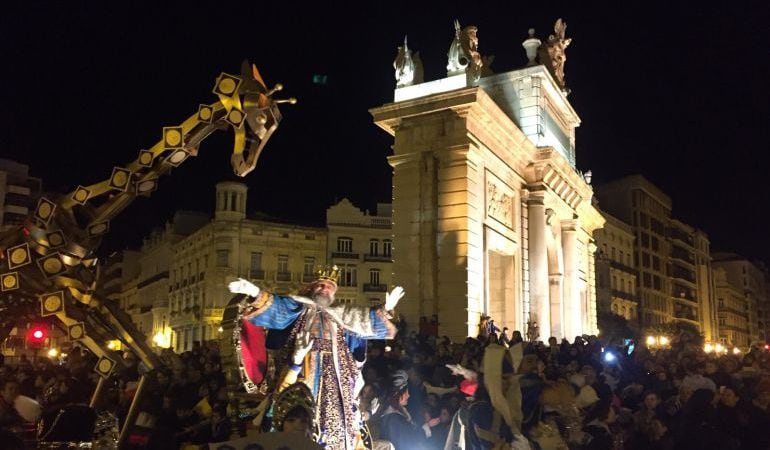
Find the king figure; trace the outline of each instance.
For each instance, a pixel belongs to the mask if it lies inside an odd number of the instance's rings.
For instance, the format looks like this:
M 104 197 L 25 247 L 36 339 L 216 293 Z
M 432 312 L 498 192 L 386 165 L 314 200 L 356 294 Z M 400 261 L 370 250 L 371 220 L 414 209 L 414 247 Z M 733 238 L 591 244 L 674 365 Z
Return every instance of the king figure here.
M 336 266 L 316 271 L 317 279 L 297 295 L 284 296 L 266 292 L 246 280 L 240 279 L 229 284 L 230 292 L 249 295 L 249 306 L 242 317 L 254 325 L 273 330 L 287 330 L 286 347 L 294 346 L 307 333 L 312 341 L 303 361 L 287 357 L 288 370 L 299 376 L 312 392 L 315 403 L 316 422 L 320 427 L 322 440 L 328 450 L 351 450 L 355 448 L 361 418 L 355 408 L 355 399 L 360 377 L 360 368 L 365 358 L 366 341 L 370 339 L 390 339 L 396 336 L 396 327 L 390 320 L 390 314 L 404 294 L 402 287 L 397 287 L 387 294 L 385 304 L 379 307 L 367 307 L 350 305 L 335 301 L 339 271 Z M 286 355 L 300 355 L 305 352 L 299 348 L 286 348 Z

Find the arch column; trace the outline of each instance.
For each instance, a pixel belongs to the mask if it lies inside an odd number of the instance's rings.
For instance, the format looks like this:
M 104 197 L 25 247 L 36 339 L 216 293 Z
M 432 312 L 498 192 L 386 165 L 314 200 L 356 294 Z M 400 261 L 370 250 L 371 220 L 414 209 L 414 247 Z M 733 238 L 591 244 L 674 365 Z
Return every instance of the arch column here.
M 566 220 L 561 222 L 562 238 L 562 244 L 564 259 L 564 281 L 563 285 L 564 289 L 564 328 L 565 337 L 570 340 L 576 336 L 581 335 L 583 330 L 582 323 L 582 317 L 580 305 L 580 292 L 578 288 L 578 263 L 579 259 L 577 253 L 577 231 L 578 225 L 577 220 Z
M 540 339 L 544 340 L 549 337 L 544 335 L 551 332 L 548 266 L 546 234 L 546 220 L 545 193 L 541 191 L 530 192 L 527 200 L 528 214 L 528 224 L 530 304 L 531 319 L 537 322 L 541 334 Z

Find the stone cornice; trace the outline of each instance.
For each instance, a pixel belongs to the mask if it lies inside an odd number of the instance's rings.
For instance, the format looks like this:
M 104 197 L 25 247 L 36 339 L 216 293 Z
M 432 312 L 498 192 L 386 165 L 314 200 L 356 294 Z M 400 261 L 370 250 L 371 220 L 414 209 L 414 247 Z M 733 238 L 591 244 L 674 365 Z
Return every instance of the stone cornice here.
M 375 123 L 391 135 L 394 135 L 403 118 L 425 115 L 449 109 L 454 111 L 462 117 L 476 100 L 478 93 L 481 89 L 477 87 L 472 87 L 445 92 L 394 103 L 389 103 L 369 110 Z
M 542 148 L 537 150 L 535 161 L 528 168 L 528 176 L 533 183 L 541 183 L 576 211 L 584 228 L 592 230 L 603 226 L 604 220 L 600 213 L 592 204 L 593 190 L 561 154 L 551 148 Z

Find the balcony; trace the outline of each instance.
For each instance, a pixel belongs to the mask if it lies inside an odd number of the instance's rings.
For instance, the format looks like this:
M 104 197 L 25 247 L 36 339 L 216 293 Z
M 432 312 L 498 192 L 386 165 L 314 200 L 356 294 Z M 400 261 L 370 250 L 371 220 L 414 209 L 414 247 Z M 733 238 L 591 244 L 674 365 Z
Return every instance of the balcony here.
M 692 271 L 684 269 L 678 266 L 669 266 L 670 273 L 670 277 L 685 281 L 694 285 L 696 283 L 696 279 L 695 275 Z
M 259 280 L 264 280 L 265 278 L 265 270 L 250 270 L 249 273 L 249 277 L 250 279 Z
M 204 317 L 209 318 L 214 318 L 221 319 L 223 315 L 224 311 L 224 308 L 205 308 L 203 313 Z
M 303 273 L 301 278 L 303 283 L 310 283 L 314 281 L 315 281 L 316 278 L 314 274 L 310 273 Z
M 638 300 L 636 295 L 622 291 L 614 289 L 612 291 L 612 296 L 618 298 L 631 301 L 637 302 Z
M 276 281 L 281 282 L 289 282 L 292 280 L 292 276 L 291 272 L 276 272 Z
M 369 262 L 392 262 L 392 256 L 390 255 L 377 255 L 365 254 L 364 257 L 364 261 Z
M 672 246 L 670 256 L 674 261 L 680 261 L 686 264 L 691 265 L 695 265 L 695 260 L 694 255 L 690 252 L 680 247 Z
M 674 318 L 683 320 L 687 320 L 697 322 L 698 318 L 697 311 L 695 308 L 687 307 L 683 307 L 680 305 L 675 305 Z
M 358 260 L 360 255 L 358 253 L 340 252 L 333 252 L 331 256 L 333 257 L 331 258 L 343 259 L 347 259 Z
M 614 260 L 610 260 L 610 267 L 630 274 L 635 276 L 637 275 L 637 271 L 631 267 L 615 261 Z
M 363 286 L 363 291 L 366 292 L 387 292 L 387 285 L 383 284 L 377 284 L 365 283 Z

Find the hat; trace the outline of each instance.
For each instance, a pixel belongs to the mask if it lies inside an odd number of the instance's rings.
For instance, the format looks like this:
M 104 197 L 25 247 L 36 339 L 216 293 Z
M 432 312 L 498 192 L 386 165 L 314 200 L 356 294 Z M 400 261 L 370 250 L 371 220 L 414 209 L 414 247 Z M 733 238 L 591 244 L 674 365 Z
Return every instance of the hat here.
M 463 380 L 460 384 L 460 391 L 470 397 L 473 397 L 478 387 L 478 381 L 474 380 Z
M 282 429 L 284 421 L 289 412 L 296 407 L 300 407 L 306 410 L 311 420 L 314 416 L 315 403 L 310 389 L 303 382 L 298 382 L 291 385 L 279 393 L 275 401 L 273 417 L 273 424 L 276 429 Z
M 336 287 L 339 277 L 340 271 L 337 265 L 331 266 L 320 266 L 316 269 L 315 273 L 316 277 L 316 281 L 327 281 L 333 283 Z
M 406 371 L 400 369 L 393 372 L 390 376 L 388 390 L 390 396 L 396 395 L 400 393 L 407 388 L 408 379 L 408 375 Z

